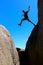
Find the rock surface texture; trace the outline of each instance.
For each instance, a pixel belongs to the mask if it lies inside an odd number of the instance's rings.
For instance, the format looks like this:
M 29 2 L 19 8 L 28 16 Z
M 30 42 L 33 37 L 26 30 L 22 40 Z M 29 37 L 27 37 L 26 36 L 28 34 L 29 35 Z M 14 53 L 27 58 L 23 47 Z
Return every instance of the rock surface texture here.
M 8 31 L 1 25 L 0 26 L 0 65 L 20 65 L 19 62 L 19 58 L 18 53 L 15 47 L 10 35 Z

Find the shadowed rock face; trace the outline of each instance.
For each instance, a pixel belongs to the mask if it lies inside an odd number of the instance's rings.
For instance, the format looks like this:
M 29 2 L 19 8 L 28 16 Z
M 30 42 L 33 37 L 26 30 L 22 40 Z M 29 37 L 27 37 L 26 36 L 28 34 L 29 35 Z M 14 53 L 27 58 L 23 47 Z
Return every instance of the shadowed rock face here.
M 0 26 L 0 65 L 19 65 L 19 60 L 18 53 L 15 47 L 10 35 L 8 31 L 1 25 Z
M 39 0 L 39 28 L 37 40 L 37 45 L 38 43 L 37 47 L 39 54 L 39 58 L 38 61 L 39 59 L 38 63 L 39 61 L 41 65 L 43 65 L 43 0 Z
M 36 45 L 37 37 L 39 29 L 39 25 L 37 24 L 34 28 L 29 38 L 28 39 L 26 46 L 26 48 L 27 50 L 29 45 L 30 46 L 33 47 L 31 46 L 35 47 Z
M 28 63 L 27 56 L 24 49 L 17 48 L 18 53 L 19 55 L 20 65 L 28 65 L 29 61 Z
M 37 63 L 36 58 L 37 54 L 36 47 L 37 43 L 36 45 L 37 39 L 38 32 L 39 28 L 39 25 L 37 24 L 33 30 L 27 42 L 25 52 L 27 56 L 28 61 L 30 65 L 36 65 L 36 61 Z
M 37 25 L 33 30 L 27 42 L 26 46 L 26 50 L 25 51 L 27 54 L 29 63 L 31 64 L 29 65 L 43 65 L 43 0 L 38 0 L 38 24 Z

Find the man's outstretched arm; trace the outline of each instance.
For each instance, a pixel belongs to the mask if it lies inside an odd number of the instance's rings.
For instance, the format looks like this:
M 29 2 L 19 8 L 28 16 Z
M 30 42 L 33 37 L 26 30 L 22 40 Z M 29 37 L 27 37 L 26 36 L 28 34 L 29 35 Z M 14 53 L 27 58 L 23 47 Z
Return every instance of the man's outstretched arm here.
M 30 11 L 30 7 L 29 5 L 27 12 L 28 13 Z

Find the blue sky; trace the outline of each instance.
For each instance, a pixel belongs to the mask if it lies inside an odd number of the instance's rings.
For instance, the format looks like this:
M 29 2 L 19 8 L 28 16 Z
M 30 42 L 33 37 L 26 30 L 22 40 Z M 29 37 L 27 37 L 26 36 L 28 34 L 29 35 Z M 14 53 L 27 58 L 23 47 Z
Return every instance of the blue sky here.
M 23 10 L 28 10 L 28 6 L 30 5 L 30 12 L 28 14 L 29 18 L 33 23 L 37 24 L 38 20 L 38 11 L 37 4 L 37 0 L 0 0 L 0 24 L 5 26 L 7 28 L 11 35 L 14 42 L 15 46 L 21 48 L 25 48 L 26 44 L 26 40 L 27 42 L 29 35 L 30 37 L 31 31 L 32 31 L 34 27 L 31 23 L 27 21 L 23 22 L 21 27 L 17 25 L 19 24 L 17 23 L 21 23 L 20 22 L 23 17 L 22 14 L 23 16 L 22 10 L 25 9 Z

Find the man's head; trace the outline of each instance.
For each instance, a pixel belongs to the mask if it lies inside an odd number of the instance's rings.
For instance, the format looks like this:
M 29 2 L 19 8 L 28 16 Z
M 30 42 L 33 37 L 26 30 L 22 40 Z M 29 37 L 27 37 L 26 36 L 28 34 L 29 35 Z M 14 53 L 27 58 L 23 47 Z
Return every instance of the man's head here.
M 22 12 L 25 12 L 23 9 Z

